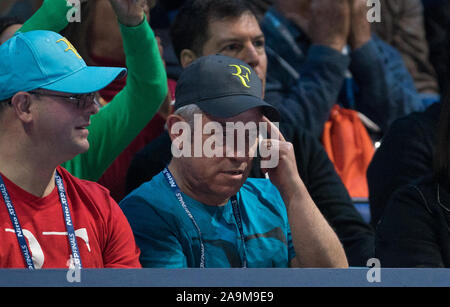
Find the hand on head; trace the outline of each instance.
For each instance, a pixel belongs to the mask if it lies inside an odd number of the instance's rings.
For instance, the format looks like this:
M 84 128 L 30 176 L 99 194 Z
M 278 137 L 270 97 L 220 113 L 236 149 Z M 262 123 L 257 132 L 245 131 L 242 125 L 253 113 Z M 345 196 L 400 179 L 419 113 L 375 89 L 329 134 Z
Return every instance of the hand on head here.
M 339 51 L 341 51 L 345 45 L 349 44 L 352 49 L 357 49 L 367 42 L 371 38 L 370 25 L 367 19 L 367 11 L 368 9 L 366 0 L 323 0 L 305 1 L 307 0 L 296 1 L 296 6 L 292 6 L 295 1 L 285 0 L 280 2 L 284 4 L 280 6 L 283 15 L 292 21 L 304 31 L 311 40 L 313 44 L 324 45 Z
M 368 8 L 366 0 L 350 0 L 351 14 L 351 26 L 348 39 L 348 43 L 353 50 L 358 49 L 366 43 L 371 39 L 371 27 L 367 17 Z
M 267 123 L 267 134 L 268 138 L 261 140 L 260 144 L 261 160 L 261 169 L 263 173 L 267 173 L 271 181 L 281 192 L 294 190 L 294 186 L 301 180 L 298 172 L 294 149 L 292 143 L 286 141 L 282 134 L 276 125 L 270 121 L 267 117 L 263 116 L 263 123 Z

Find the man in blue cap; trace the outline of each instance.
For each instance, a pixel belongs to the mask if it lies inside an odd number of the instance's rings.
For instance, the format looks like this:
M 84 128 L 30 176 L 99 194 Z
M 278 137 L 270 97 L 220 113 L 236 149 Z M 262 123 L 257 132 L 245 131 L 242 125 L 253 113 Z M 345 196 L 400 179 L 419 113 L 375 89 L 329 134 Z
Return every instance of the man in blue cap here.
M 118 206 L 111 198 L 107 190 L 94 183 L 77 179 L 58 165 L 89 149 L 87 128 L 90 124 L 90 117 L 98 112 L 99 108 L 94 94 L 116 79 L 124 76 L 127 72 L 124 68 L 88 67 L 71 43 L 59 34 L 49 31 L 33 31 L 17 34 L 0 46 L 0 154 L 0 254 L 0 267 L 34 268 L 65 267 L 139 267 L 138 252 L 129 224 Z
M 313 201 L 298 173 L 292 144 L 286 142 L 276 127 L 269 119 L 277 118 L 277 112 L 275 108 L 261 99 L 263 87 L 256 71 L 243 61 L 223 55 L 211 55 L 199 58 L 183 71 L 178 81 L 176 91 L 175 113 L 167 118 L 167 123 L 173 151 L 186 147 L 195 148 L 179 156 L 175 155 L 170 164 L 150 181 L 143 184 L 126 197 L 120 204 L 131 225 L 141 252 L 140 262 L 145 267 L 348 267 L 344 250 L 338 238 Z M 270 137 L 261 141 L 261 152 L 273 147 L 278 159 L 271 165 L 262 165 L 272 157 L 261 154 L 261 169 L 269 174 L 270 179 L 248 178 L 258 139 L 250 137 L 252 124 L 262 127 L 260 123 L 268 124 L 266 131 L 257 131 Z M 248 133 L 247 137 L 239 147 L 240 136 Z M 214 136 L 208 131 L 208 127 L 215 126 Z M 204 152 L 196 153 L 198 143 Z M 182 142 L 175 141 L 184 136 L 188 137 Z M 201 116 L 200 124 L 195 123 L 197 116 Z M 223 126 L 226 133 L 218 133 Z M 207 151 L 214 148 L 213 153 Z

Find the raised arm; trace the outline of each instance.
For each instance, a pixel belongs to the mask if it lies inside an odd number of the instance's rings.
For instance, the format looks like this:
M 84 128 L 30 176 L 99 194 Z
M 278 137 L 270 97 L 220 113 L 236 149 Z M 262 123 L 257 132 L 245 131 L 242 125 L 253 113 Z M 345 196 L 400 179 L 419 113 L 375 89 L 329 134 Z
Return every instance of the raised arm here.
M 26 32 L 36 30 L 46 30 L 50 31 L 59 32 L 65 28 L 69 24 L 67 14 L 72 7 L 67 5 L 67 0 L 44 0 L 42 5 L 24 24 L 18 31 L 22 32 Z
M 396 49 L 383 42 L 377 37 L 371 34 L 371 29 L 367 17 L 367 4 L 365 0 L 351 0 L 351 30 L 349 36 L 349 44 L 352 50 L 350 68 L 358 88 L 356 92 L 356 109 L 367 116 L 379 126 L 383 132 L 386 132 L 392 122 L 396 119 L 412 112 L 423 110 L 423 105 L 417 92 L 412 78 L 406 67 L 400 54 Z
M 167 95 L 167 79 L 165 69 L 160 55 L 156 38 L 144 16 L 143 9 L 138 3 L 131 0 L 110 0 L 119 20 L 128 71 L 127 82 L 126 86 L 114 97 L 112 101 L 100 110 L 101 111 L 91 118 L 92 123 L 89 129 L 89 140 L 91 147 L 87 152 L 65 163 L 65 167 L 76 176 L 85 179 L 96 181 L 117 157 L 140 132 L 156 113 Z
M 319 139 L 322 133 L 324 123 L 328 120 L 331 109 L 336 102 L 344 81 L 346 71 L 350 63 L 350 57 L 341 53 L 347 41 L 349 30 L 349 20 L 350 8 L 347 1 L 317 0 L 304 8 L 296 1 L 278 1 L 278 5 L 266 14 L 262 24 L 262 28 L 266 36 L 267 45 L 266 49 L 269 61 L 265 100 L 274 105 L 279 109 L 284 121 L 294 125 L 300 125 Z
M 102 108 L 96 115 L 91 117 L 91 124 L 88 128 L 90 148 L 87 152 L 77 156 L 71 160 L 61 165 L 78 178 L 97 181 L 114 160 L 139 133 L 156 113 L 167 95 L 167 79 L 165 70 L 154 34 L 145 18 L 142 0 L 110 0 L 118 19 L 122 36 L 128 71 L 127 84 L 113 99 L 109 104 Z M 19 31 L 48 30 L 59 32 L 68 25 L 67 14 L 72 7 L 67 5 L 66 0 L 45 0 L 41 7 L 23 26 Z
M 287 142 L 276 127 L 266 119 L 267 124 L 270 128 L 270 139 L 264 140 L 262 145 L 266 148 L 268 143 L 272 150 L 279 150 L 279 160 L 277 166 L 261 170 L 268 173 L 271 181 L 278 189 L 285 203 L 295 251 L 296 255 L 291 262 L 291 267 L 347 267 L 348 265 L 344 250 L 338 238 L 311 198 L 305 186 L 298 173 L 293 147 L 291 143 Z

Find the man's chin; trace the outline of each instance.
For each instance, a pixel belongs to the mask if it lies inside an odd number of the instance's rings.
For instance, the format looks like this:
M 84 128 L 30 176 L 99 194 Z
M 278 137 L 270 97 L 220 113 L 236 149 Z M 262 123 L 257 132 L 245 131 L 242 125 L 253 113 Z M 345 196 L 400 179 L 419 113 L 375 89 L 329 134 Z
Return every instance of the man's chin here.
M 82 154 L 88 151 L 90 147 L 89 142 L 86 140 L 83 141 L 78 143 L 76 147 L 73 152 L 74 156 L 74 157 L 80 154 Z
M 226 198 L 228 198 L 238 193 L 245 181 L 242 182 L 237 184 L 238 183 L 230 183 L 221 185 L 220 192 L 218 192 L 222 195 L 226 196 Z

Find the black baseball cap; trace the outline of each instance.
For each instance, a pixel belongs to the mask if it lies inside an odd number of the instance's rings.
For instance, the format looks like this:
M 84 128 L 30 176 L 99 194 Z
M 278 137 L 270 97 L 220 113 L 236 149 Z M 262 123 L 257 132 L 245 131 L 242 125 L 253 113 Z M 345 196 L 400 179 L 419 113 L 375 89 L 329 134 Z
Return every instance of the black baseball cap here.
M 253 108 L 259 107 L 264 115 L 268 117 L 271 121 L 278 121 L 280 117 L 277 109 L 262 99 L 263 92 L 262 83 L 254 70 L 246 63 L 238 59 L 222 55 L 211 55 L 198 58 L 183 71 L 178 79 L 175 94 L 176 100 L 174 106 L 175 110 L 190 104 L 195 104 L 204 112 L 210 115 L 220 118 L 224 118 L 233 117 L 241 113 Z

